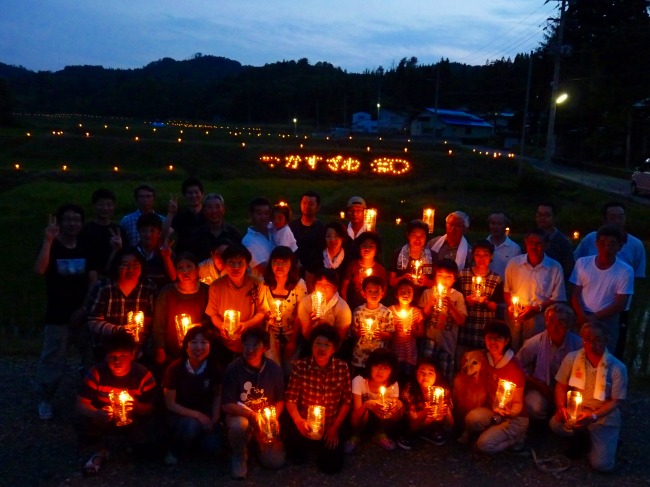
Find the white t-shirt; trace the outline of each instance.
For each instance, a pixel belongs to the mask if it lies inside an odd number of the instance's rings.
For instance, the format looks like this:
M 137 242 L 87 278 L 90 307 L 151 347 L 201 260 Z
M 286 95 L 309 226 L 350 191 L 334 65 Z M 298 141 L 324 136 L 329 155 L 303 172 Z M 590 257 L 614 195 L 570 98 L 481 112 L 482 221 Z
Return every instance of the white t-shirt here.
M 634 291 L 634 272 L 631 267 L 618 258 L 611 267 L 605 270 L 599 269 L 595 263 L 595 256 L 587 256 L 577 260 L 570 278 L 571 283 L 582 287 L 582 301 L 587 312 L 594 313 L 614 303 L 617 295 L 632 295 Z

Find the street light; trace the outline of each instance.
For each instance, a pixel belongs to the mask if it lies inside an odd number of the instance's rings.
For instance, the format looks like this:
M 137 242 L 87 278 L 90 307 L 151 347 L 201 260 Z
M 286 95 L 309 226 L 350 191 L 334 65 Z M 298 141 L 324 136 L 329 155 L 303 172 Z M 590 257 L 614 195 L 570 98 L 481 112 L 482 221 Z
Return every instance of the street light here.
M 297 136 L 297 118 L 293 118 L 294 128 L 294 137 Z
M 379 103 L 377 103 L 377 132 L 379 135 L 379 128 L 380 110 L 381 104 Z
M 561 93 L 557 98 L 555 102 L 557 104 L 561 104 L 567 100 L 569 96 L 568 95 L 567 93 Z
M 549 171 L 549 165 L 555 152 L 556 146 L 555 123 L 557 105 L 564 103 L 568 98 L 568 93 L 560 93 L 551 103 L 549 114 L 549 119 L 547 135 L 547 144 L 545 156 L 545 167 L 547 174 Z

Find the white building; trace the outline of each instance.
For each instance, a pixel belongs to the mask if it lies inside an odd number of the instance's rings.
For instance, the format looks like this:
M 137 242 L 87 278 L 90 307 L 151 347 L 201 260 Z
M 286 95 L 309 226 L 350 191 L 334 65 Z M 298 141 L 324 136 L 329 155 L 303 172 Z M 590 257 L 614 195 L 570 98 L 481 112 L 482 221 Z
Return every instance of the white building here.
M 485 139 L 493 135 L 494 126 L 477 116 L 466 112 L 460 111 L 441 109 L 427 108 L 425 111 L 420 113 L 411 123 L 411 136 L 415 137 L 432 138 L 433 140 L 434 135 L 433 131 L 435 127 L 435 138 L 439 140 L 466 141 Z

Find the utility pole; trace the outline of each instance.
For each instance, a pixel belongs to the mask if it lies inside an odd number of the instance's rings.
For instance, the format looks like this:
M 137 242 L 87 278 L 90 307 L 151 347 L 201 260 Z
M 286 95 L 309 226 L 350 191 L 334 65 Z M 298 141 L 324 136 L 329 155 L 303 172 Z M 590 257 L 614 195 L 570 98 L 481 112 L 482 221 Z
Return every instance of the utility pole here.
M 523 165 L 525 152 L 526 132 L 528 114 L 529 102 L 530 90 L 532 74 L 532 69 L 533 51 L 531 51 L 529 55 L 529 64 L 527 80 L 524 111 L 523 116 L 521 139 L 520 146 L 520 159 L 518 167 L 518 177 L 520 180 L 523 175 Z
M 556 100 L 558 95 L 561 57 L 562 53 L 563 33 L 564 29 L 566 0 L 561 0 L 559 24 L 556 39 L 554 70 L 552 85 L 552 91 L 550 105 L 546 147 L 544 163 L 545 171 L 548 175 L 550 171 L 550 163 L 555 151 L 556 146 L 555 133 Z

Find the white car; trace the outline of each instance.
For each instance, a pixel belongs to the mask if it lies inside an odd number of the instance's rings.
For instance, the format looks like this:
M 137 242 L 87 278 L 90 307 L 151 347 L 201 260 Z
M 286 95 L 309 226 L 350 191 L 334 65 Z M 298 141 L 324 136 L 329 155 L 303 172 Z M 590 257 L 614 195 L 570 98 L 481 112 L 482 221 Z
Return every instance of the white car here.
M 634 194 L 650 193 L 650 157 L 633 172 L 631 179 L 631 192 Z

